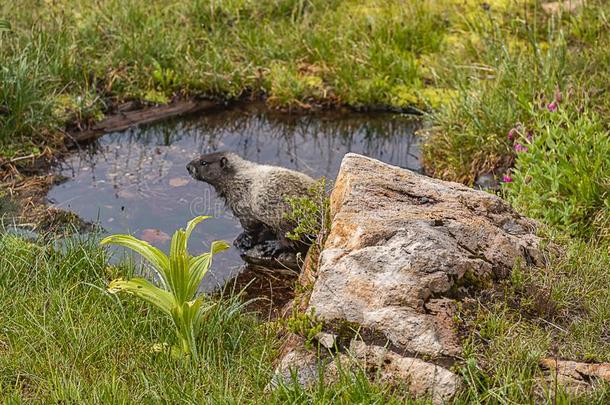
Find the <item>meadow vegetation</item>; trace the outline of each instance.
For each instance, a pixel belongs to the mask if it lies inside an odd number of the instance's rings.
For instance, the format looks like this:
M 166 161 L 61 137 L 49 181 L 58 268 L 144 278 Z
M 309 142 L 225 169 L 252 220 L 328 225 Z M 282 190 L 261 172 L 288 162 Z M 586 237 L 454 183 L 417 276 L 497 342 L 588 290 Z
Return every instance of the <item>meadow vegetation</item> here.
M 564 101 L 569 95 L 571 111 L 587 110 L 598 114 L 596 119 L 604 132 L 609 129 L 601 117 L 610 113 L 610 104 L 607 97 L 608 88 L 610 51 L 604 45 L 610 38 L 607 15 L 610 10 L 607 2 L 591 2 L 577 14 L 570 13 L 547 15 L 541 11 L 539 2 L 504 2 L 511 5 L 505 13 L 492 11 L 494 6 L 473 16 L 463 15 L 464 26 L 441 64 L 446 67 L 438 71 L 438 79 L 456 90 L 458 95 L 440 108 L 433 116 L 434 129 L 424 151 L 427 170 L 436 177 L 473 184 L 478 175 L 490 172 L 500 174 L 512 166 L 516 153 L 508 136 L 509 131 L 519 124 L 531 126 L 544 109 L 564 109 Z
M 201 361 L 194 363 L 187 357 L 173 355 L 171 346 L 177 342 L 171 318 L 147 304 L 127 296 L 118 296 L 107 291 L 109 282 L 118 277 L 131 277 L 136 275 L 134 265 L 109 266 L 107 255 L 94 239 L 78 238 L 58 242 L 28 241 L 3 233 L 0 237 L 0 300 L 3 309 L 0 313 L 0 400 L 4 403 L 219 403 L 225 404 L 250 403 L 402 403 L 408 399 L 384 386 L 370 383 L 361 372 L 342 374 L 340 383 L 331 387 L 319 384 L 308 391 L 292 385 L 281 385 L 274 391 L 265 390 L 273 371 L 272 360 L 280 347 L 274 323 L 263 323 L 245 309 L 245 303 L 235 296 L 205 298 L 207 309 L 197 342 Z
M 69 124 L 85 125 L 99 119 L 118 102 L 134 99 L 155 103 L 167 103 L 177 96 L 199 96 L 229 100 L 249 95 L 264 96 L 269 105 L 288 108 L 346 104 L 356 107 L 392 105 L 402 107 L 424 104 L 426 98 L 419 94 L 425 87 L 419 56 L 440 51 L 446 26 L 442 7 L 433 3 L 383 1 L 379 2 L 333 0 L 229 1 L 199 0 L 188 2 L 169 0 L 150 2 L 139 0 L 127 3 L 116 0 L 91 1 L 70 0 L 47 2 L 27 0 L 0 5 L 0 17 L 12 26 L 0 34 L 1 83 L 0 104 L 3 108 L 0 139 L 5 141 L 46 131 L 55 132 Z
M 431 113 L 427 121 L 434 127 L 425 151 L 426 168 L 433 176 L 472 184 L 479 174 L 510 168 L 515 155 L 505 135 L 517 122 L 528 123 L 536 114 L 533 104 L 550 104 L 557 90 L 573 93 L 575 101 L 603 115 L 610 109 L 606 96 L 610 69 L 608 14 L 609 6 L 604 0 L 590 0 L 576 12 L 547 12 L 539 0 L 496 0 L 485 2 L 466 0 L 429 0 L 421 2 L 389 0 L 292 0 L 270 1 L 229 0 L 163 1 L 156 2 L 104 0 L 95 2 L 76 0 L 47 1 L 27 0 L 0 4 L 0 19 L 5 22 L 0 32 L 0 141 L 4 143 L 4 155 L 25 153 L 57 140 L 65 127 L 84 127 L 101 118 L 124 100 L 136 100 L 152 103 L 166 103 L 177 97 L 202 97 L 229 100 L 251 96 L 264 98 L 271 107 L 304 109 L 342 105 L 358 108 L 414 109 Z
M 532 0 L 438 0 L 416 1 L 378 0 L 177 1 L 62 0 L 54 1 L 26 0 L 0 3 L 0 157 L 7 158 L 41 152 L 44 147 L 61 145 L 66 130 L 88 126 L 130 99 L 152 104 L 193 97 L 233 100 L 246 97 L 263 98 L 270 107 L 304 110 L 346 105 L 356 109 L 417 110 L 425 115 L 424 164 L 429 175 L 472 185 L 480 174 L 492 173 L 503 180 L 500 192 L 517 210 L 542 222 L 541 232 L 557 247 L 542 270 L 517 264 L 510 278 L 482 297 L 473 311 L 464 312 L 460 321 L 472 331 L 466 338 L 463 366 L 458 369 L 467 387 L 456 402 L 506 403 L 555 402 L 609 403 L 610 388 L 604 384 L 581 398 L 540 385 L 539 359 L 546 356 L 586 361 L 610 361 L 610 133 L 608 128 L 610 72 L 610 2 L 589 0 L 575 12 L 546 12 L 543 2 Z M 0 397 L 10 402 L 152 402 L 403 403 L 410 399 L 388 387 L 368 382 L 362 373 L 344 375 L 340 384 L 309 389 L 285 386 L 273 392 L 266 391 L 279 341 L 273 324 L 260 322 L 236 296 L 215 298 L 202 323 L 197 349 L 203 359 L 194 366 L 170 354 L 175 340 L 171 321 L 144 304 L 105 291 L 111 278 L 134 275 L 134 265 L 109 266 L 106 254 L 90 239 L 28 241 L 0 232 Z M 321 214 L 312 204 L 303 211 Z
M 540 233 L 553 244 L 545 268 L 530 268 L 517 263 L 509 279 L 502 282 L 493 293 L 483 294 L 475 310 L 465 315 L 464 322 L 471 331 L 465 352 L 467 366 L 463 369 L 468 386 L 463 397 L 468 401 L 499 403 L 509 400 L 518 403 L 530 402 L 535 396 L 549 403 L 608 403 L 610 399 L 610 385 L 601 383 L 592 393 L 579 398 L 559 387 L 541 383 L 540 359 L 546 357 L 587 362 L 609 362 L 610 276 L 610 135 L 598 113 L 564 98 L 559 108 L 532 105 L 535 110 L 528 124 L 517 124 L 509 133 L 508 140 L 516 152 L 514 167 L 508 170 L 503 178 L 502 194 L 521 212 L 541 221 Z

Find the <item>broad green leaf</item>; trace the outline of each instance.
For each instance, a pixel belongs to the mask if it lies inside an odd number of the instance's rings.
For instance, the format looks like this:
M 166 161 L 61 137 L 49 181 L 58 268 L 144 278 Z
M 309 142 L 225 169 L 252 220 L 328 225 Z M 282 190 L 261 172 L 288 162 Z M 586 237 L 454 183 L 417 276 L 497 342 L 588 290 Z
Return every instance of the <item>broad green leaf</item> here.
M 186 230 L 180 229 L 174 233 L 170 247 L 170 270 L 168 276 L 168 284 L 175 295 L 178 302 L 183 302 L 189 299 L 197 290 L 193 291 L 190 287 L 191 271 L 189 271 L 189 257 L 187 249 L 188 239 L 196 226 L 204 220 L 209 218 L 209 216 L 199 216 L 188 222 Z
M 188 248 L 188 241 L 190 237 L 192 232 L 198 224 L 205 220 L 210 218 L 210 216 L 199 216 L 195 218 L 188 222 L 185 234 L 185 244 L 187 244 L 184 248 Z
M 209 252 L 191 259 L 190 266 L 189 283 L 188 290 L 191 295 L 195 294 L 203 278 L 209 269 L 211 262 L 211 253 Z
M 9 21 L 2 19 L 0 19 L 0 32 L 5 31 L 10 31 L 11 29 L 11 25 Z
M 198 256 L 190 258 L 190 266 L 192 266 L 199 261 L 204 260 L 210 255 L 214 255 L 230 248 L 230 246 L 227 242 L 223 241 L 213 241 L 210 251 L 202 254 Z
M 134 278 L 129 280 L 119 279 L 114 280 L 109 284 L 108 291 L 112 293 L 125 292 L 132 294 L 152 304 L 168 315 L 172 315 L 172 310 L 175 306 L 175 301 L 170 293 L 155 286 L 145 279 L 141 278 Z
M 208 216 L 199 216 L 188 222 L 186 230 L 180 229 L 174 233 L 171 243 L 170 248 L 170 257 L 179 255 L 180 254 L 188 255 L 187 248 L 188 240 L 192 232 L 197 225 L 206 219 L 211 218 Z
M 189 268 L 189 257 L 184 253 L 180 254 L 175 254 L 170 257 L 170 269 L 168 276 L 169 285 L 176 299 L 177 303 L 182 303 L 189 300 L 191 298 L 188 292 Z
M 225 241 L 220 240 L 222 241 L 214 241 L 212 242 L 211 251 L 212 255 L 214 255 L 230 248 L 230 245 Z
M 186 253 L 185 236 L 185 231 L 182 229 L 178 229 L 174 234 L 171 241 L 170 246 L 169 256 L 170 260 L 180 255 L 184 255 Z
M 181 340 L 184 351 L 189 353 L 193 356 L 193 360 L 198 361 L 198 356 L 196 344 L 197 330 L 196 325 L 199 325 L 199 312 L 202 305 L 202 299 L 197 299 L 195 300 L 177 305 L 172 308 L 172 317 L 176 325 L 178 334 Z
M 159 273 L 165 283 L 166 281 L 166 274 L 169 268 L 169 261 L 166 255 L 161 251 L 155 247 L 151 246 L 148 242 L 140 240 L 130 235 L 112 235 L 102 240 L 100 245 L 112 244 L 128 248 L 139 254 L 151 263 Z
M 188 290 L 190 295 L 194 295 L 196 292 L 203 278 L 211 266 L 213 255 L 228 249 L 230 246 L 226 241 L 214 241 L 209 252 L 205 253 L 193 258 L 191 258 L 189 263 L 190 271 Z

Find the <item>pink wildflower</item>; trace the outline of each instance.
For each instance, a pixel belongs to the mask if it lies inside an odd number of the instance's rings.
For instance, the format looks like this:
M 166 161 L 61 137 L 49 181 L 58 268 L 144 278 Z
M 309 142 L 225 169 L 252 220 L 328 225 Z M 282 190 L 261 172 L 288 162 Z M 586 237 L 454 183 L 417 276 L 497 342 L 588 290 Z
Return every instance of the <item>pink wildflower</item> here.
M 513 180 L 509 175 L 504 175 L 502 179 L 502 182 L 506 183 L 510 183 L 514 181 Z
M 558 107 L 558 103 L 556 101 L 552 101 L 554 102 L 549 103 L 547 107 L 550 112 L 553 112 L 557 111 Z
M 516 128 L 512 128 L 508 133 L 507 138 L 512 141 L 513 140 L 518 136 L 518 132 Z
M 514 150 L 517 152 L 527 152 L 528 150 L 529 149 L 525 146 L 519 143 L 518 143 L 514 145 Z

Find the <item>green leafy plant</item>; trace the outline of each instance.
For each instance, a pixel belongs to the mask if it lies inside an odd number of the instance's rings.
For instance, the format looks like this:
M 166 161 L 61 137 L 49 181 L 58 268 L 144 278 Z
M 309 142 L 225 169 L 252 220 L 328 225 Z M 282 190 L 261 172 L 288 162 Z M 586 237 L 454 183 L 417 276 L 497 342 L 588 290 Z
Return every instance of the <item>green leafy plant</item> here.
M 287 319 L 286 324 L 289 331 L 305 338 L 305 346 L 309 349 L 313 349 L 313 341 L 318 333 L 322 332 L 323 324 L 317 317 L 313 307 L 309 313 L 294 311 L 291 317 Z
M 330 200 L 326 191 L 326 178 L 320 178 L 308 191 L 309 196 L 301 197 L 291 197 L 287 199 L 290 208 L 286 214 L 286 218 L 295 224 L 293 231 L 286 234 L 289 239 L 296 240 L 302 240 L 311 244 L 321 237 L 325 237 L 330 229 Z
M 603 127 L 601 119 L 593 111 L 569 111 L 571 106 L 567 106 L 568 110 L 551 108 L 554 111 L 542 111 L 537 115 L 530 128 L 520 130 L 523 134 L 515 140 L 515 148 L 517 155 L 515 167 L 505 178 L 505 187 L 506 195 L 513 204 L 525 213 L 574 236 L 589 238 L 596 237 L 608 238 L 610 234 L 607 230 L 610 222 L 610 133 Z
M 179 82 L 179 78 L 177 74 L 174 70 L 170 68 L 166 68 L 162 67 L 159 63 L 155 61 L 154 64 L 154 68 L 152 72 L 152 77 L 154 82 L 159 90 L 168 92 L 172 90 L 177 84 Z
M 120 278 L 114 280 L 109 284 L 108 291 L 112 293 L 125 292 L 134 295 L 155 306 L 171 318 L 176 328 L 176 334 L 180 341 L 182 354 L 190 355 L 193 360 L 197 361 L 198 357 L 196 341 L 204 315 L 209 306 L 205 306 L 203 297 L 196 297 L 199 286 L 204 276 L 211 266 L 213 256 L 229 247 L 228 243 L 221 241 L 214 241 L 209 252 L 196 256 L 190 256 L 187 249 L 188 240 L 194 228 L 209 216 L 199 216 L 190 221 L 187 225 L 186 230 L 180 229 L 174 233 L 170 247 L 169 257 L 159 250 L 148 243 L 129 235 L 113 235 L 102 240 L 101 245 L 112 244 L 128 248 L 138 253 L 150 263 L 160 279 L 161 287 L 157 287 L 144 278 L 134 278 L 127 280 Z

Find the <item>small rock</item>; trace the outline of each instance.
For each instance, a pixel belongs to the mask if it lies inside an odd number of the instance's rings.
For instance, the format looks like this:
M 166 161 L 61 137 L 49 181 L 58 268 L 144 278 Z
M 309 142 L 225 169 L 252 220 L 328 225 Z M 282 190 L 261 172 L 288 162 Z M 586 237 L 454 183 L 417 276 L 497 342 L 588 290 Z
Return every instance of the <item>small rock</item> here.
M 320 332 L 315 335 L 315 339 L 324 347 L 327 349 L 331 350 L 335 348 L 335 347 L 337 336 L 333 334 L 324 332 Z
M 366 370 L 375 370 L 375 375 L 370 378 L 376 378 L 385 383 L 396 386 L 406 385 L 412 395 L 416 397 L 431 398 L 434 404 L 441 404 L 446 403 L 450 400 L 461 385 L 461 380 L 457 375 L 445 368 L 417 358 L 401 356 L 384 347 L 368 345 L 361 341 L 353 341 L 348 355 L 360 361 L 360 365 L 364 364 Z M 329 367 L 332 372 L 333 363 Z
M 575 13 L 581 9 L 584 4 L 584 0 L 566 0 L 562 1 L 557 1 L 540 4 L 545 13 L 550 15 L 554 14 L 558 14 L 561 12 L 571 13 Z
M 177 177 L 178 178 L 173 178 L 169 180 L 169 185 L 172 187 L 180 187 L 185 185 L 189 183 L 189 180 L 185 178 Z
M 558 360 L 549 358 L 541 359 L 541 367 L 566 377 L 581 381 L 588 382 L 592 379 L 599 379 L 610 383 L 610 363 L 585 363 L 566 360 Z
M 304 340 L 294 335 L 290 335 L 288 340 L 292 339 L 301 344 L 293 344 L 294 348 L 281 357 L 271 380 L 265 389 L 267 391 L 275 389 L 281 384 L 289 384 L 293 382 L 293 376 L 296 376 L 296 382 L 303 387 L 310 387 L 314 384 L 319 381 L 319 372 L 328 362 L 324 359 L 319 359 L 314 351 L 305 350 L 303 347 Z
M 583 395 L 592 390 L 597 388 L 600 384 L 610 382 L 610 363 L 586 363 L 564 360 L 558 360 L 550 358 L 545 358 L 540 361 L 540 366 L 545 372 L 542 379 L 547 386 L 562 385 L 560 386 L 572 395 Z
M 168 234 L 160 230 L 156 229 L 144 229 L 141 234 L 141 239 L 147 242 L 151 243 L 155 243 L 164 244 L 172 238 Z
M 496 178 L 493 173 L 486 173 L 481 175 L 476 179 L 475 184 L 476 188 L 483 190 L 496 190 L 499 188 L 499 184 Z

